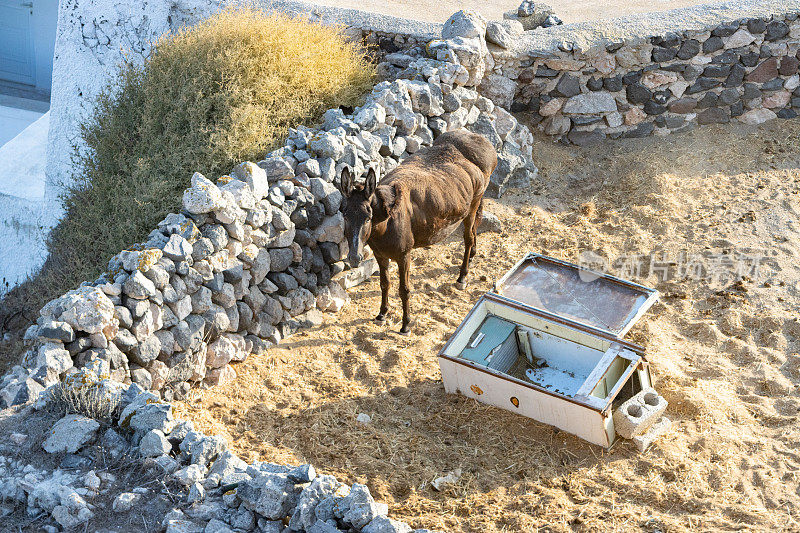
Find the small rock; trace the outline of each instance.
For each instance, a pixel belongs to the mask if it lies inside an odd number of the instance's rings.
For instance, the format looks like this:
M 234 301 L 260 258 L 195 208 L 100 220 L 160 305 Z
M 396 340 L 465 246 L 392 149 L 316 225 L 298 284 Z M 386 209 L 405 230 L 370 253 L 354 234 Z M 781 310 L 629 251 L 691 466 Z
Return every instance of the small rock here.
M 403 522 L 390 519 L 384 516 L 379 516 L 375 518 L 360 531 L 363 533 L 412 533 L 412 528 Z
M 220 520 L 215 519 L 211 519 L 206 526 L 203 533 L 234 533 L 230 526 L 224 522 Z
M 437 491 L 442 491 L 448 485 L 454 484 L 458 481 L 460 477 L 462 472 L 460 467 L 444 476 L 439 477 L 435 479 L 431 482 L 431 486 Z
M 39 338 L 52 341 L 59 341 L 66 344 L 72 342 L 75 338 L 74 330 L 72 328 L 68 323 L 59 321 L 49 320 L 43 323 L 39 328 L 38 333 Z
M 344 498 L 340 508 L 347 509 L 342 516 L 342 520 L 359 530 L 365 526 L 375 518 L 378 514 L 378 508 L 368 489 L 364 484 L 354 483 L 348 496 Z
M 172 450 L 172 446 L 163 433 L 156 429 L 154 429 L 147 432 L 139 443 L 139 452 L 144 457 L 156 457 L 168 454 Z
M 524 30 L 522 24 L 516 20 L 504 20 L 502 21 L 492 21 L 487 24 L 486 33 L 486 40 L 503 48 L 510 48 L 519 37 Z
M 751 125 L 757 125 L 770 120 L 776 119 L 777 117 L 776 113 L 768 109 L 760 108 L 753 109 L 745 113 L 738 118 L 741 122 Z
M 84 478 L 84 483 L 87 488 L 94 491 L 98 491 L 101 485 L 101 481 L 97 474 L 96 474 L 94 470 L 90 470 Z
M 563 107 L 563 112 L 573 114 L 595 114 L 613 112 L 617 112 L 617 107 L 615 99 L 609 93 L 601 92 L 593 92 L 574 96 L 568 100 Z
M 130 511 L 136 503 L 137 504 L 142 498 L 142 496 L 138 494 L 130 492 L 122 492 L 113 500 L 112 509 L 118 513 L 122 513 Z
M 189 487 L 203 479 L 203 469 L 198 464 L 193 464 L 173 472 L 173 478 L 183 485 Z
M 49 436 L 43 444 L 43 448 L 49 453 L 58 453 L 63 452 L 74 453 L 94 438 L 100 426 L 98 422 L 90 418 L 79 415 L 67 415 L 61 419 L 53 426 Z
M 191 487 L 188 495 L 187 500 L 190 503 L 198 503 L 202 501 L 205 497 L 205 490 L 202 484 L 196 481 Z
M 483 210 L 482 218 L 477 230 L 479 234 L 488 232 L 495 233 L 501 233 L 503 229 L 503 224 L 497 216 L 490 212 Z
M 153 282 L 149 279 L 140 271 L 136 269 L 128 278 L 123 285 L 123 292 L 130 297 L 139 300 L 150 298 L 156 294 L 156 288 Z
M 167 523 L 165 533 L 204 533 L 204 527 L 188 520 L 169 520 Z

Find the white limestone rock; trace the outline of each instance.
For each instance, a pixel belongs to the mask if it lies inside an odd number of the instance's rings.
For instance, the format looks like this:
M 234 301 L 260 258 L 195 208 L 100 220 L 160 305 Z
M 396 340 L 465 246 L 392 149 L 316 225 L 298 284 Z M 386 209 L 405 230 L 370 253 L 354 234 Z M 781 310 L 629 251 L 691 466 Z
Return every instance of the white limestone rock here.
M 101 332 L 107 328 L 117 326 L 118 322 L 114 315 L 114 304 L 102 290 L 96 287 L 85 286 L 68 292 L 63 296 L 50 302 L 42 308 L 40 313 L 42 317 L 54 316 L 53 311 L 58 313 L 57 320 L 68 323 L 74 330 L 92 334 Z
M 184 237 L 176 233 L 177 234 L 172 234 L 162 250 L 164 256 L 175 261 L 185 261 L 192 256 L 193 248 L 192 244 Z
M 113 511 L 117 513 L 123 513 L 128 512 L 137 504 L 142 500 L 142 495 L 131 492 L 124 492 L 117 495 L 112 504 Z
M 202 467 L 197 464 L 192 464 L 173 472 L 173 478 L 184 486 L 189 487 L 203 479 L 204 475 Z
M 196 214 L 208 213 L 224 207 L 222 191 L 212 182 L 206 178 L 201 174 L 196 172 L 192 177 L 191 182 L 191 187 L 184 191 L 183 200 L 183 206 L 189 213 Z
M 476 12 L 471 10 L 460 10 L 449 17 L 442 27 L 442 39 L 452 39 L 457 37 L 468 38 L 478 38 L 482 39 L 485 37 L 487 24 L 486 20 L 483 16 Z
M 269 179 L 266 171 L 254 163 L 250 162 L 243 162 L 236 166 L 232 172 L 233 177 L 248 184 L 257 203 L 259 201 L 267 195 L 269 188 Z M 288 174 L 284 171 L 281 178 Z
M 139 453 L 144 457 L 157 457 L 168 454 L 172 449 L 171 443 L 167 440 L 163 432 L 156 429 L 147 432 L 142 438 L 139 444 Z
M 49 453 L 58 453 L 62 452 L 71 453 L 75 453 L 85 445 L 94 439 L 100 426 L 98 422 L 90 418 L 79 415 L 72 414 L 64 417 L 57 422 L 50 431 L 50 434 L 43 444 L 43 449 Z
M 340 284 L 333 283 L 329 285 L 321 288 L 318 291 L 316 299 L 317 306 L 321 311 L 337 313 L 350 301 L 350 297 Z
M 506 49 L 511 48 L 516 41 L 520 38 L 520 34 L 524 31 L 523 25 L 517 20 L 503 20 L 501 21 L 490 21 L 486 27 L 486 40 L 501 47 Z

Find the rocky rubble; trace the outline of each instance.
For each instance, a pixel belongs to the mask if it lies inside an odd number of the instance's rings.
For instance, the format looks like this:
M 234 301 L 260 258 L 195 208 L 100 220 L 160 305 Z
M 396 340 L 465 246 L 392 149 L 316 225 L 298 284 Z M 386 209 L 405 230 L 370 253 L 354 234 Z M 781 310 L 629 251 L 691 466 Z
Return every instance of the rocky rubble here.
M 57 468 L 48 468 L 28 463 L 31 453 L 13 456 L 10 448 L 0 447 L 0 518 L 20 511 L 35 518 L 43 531 L 79 529 L 90 526 L 107 500 L 117 521 L 125 524 L 125 515 L 144 507 L 164 510 L 158 515 L 162 522 L 144 529 L 172 532 L 230 532 L 237 531 L 333 533 L 339 532 L 408 533 L 413 530 L 408 525 L 388 518 L 386 505 L 374 501 L 368 488 L 362 484 L 345 485 L 332 476 L 319 474 L 312 465 L 287 466 L 260 462 L 247 464 L 228 449 L 224 439 L 194 431 L 192 423 L 174 419 L 171 406 L 134 383 L 126 385 L 100 377 L 85 367 L 71 383 L 52 385 L 39 401 L 24 408 L 18 415 L 28 420 L 46 416 L 53 402 L 58 402 L 52 391 L 59 387 L 74 388 L 74 393 L 96 388 L 103 393 L 93 397 L 95 401 L 119 404 L 119 414 L 101 429 L 99 422 L 70 413 L 54 424 L 40 448 L 63 459 Z M 122 457 L 145 473 L 140 486 L 127 486 L 108 468 L 108 464 L 117 464 Z M 15 443 L 26 444 L 27 434 L 15 434 Z
M 518 22 L 523 30 L 528 31 L 540 28 L 546 28 L 563 24 L 560 18 L 556 16 L 555 12 L 549 5 L 539 2 L 535 2 L 531 0 L 523 0 L 517 9 L 503 13 L 503 19 Z

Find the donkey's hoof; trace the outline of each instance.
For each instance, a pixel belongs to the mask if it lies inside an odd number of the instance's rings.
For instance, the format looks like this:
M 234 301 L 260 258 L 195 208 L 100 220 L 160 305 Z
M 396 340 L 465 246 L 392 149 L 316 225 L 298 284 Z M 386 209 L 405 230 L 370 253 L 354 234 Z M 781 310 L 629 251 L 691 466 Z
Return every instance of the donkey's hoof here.
M 414 323 L 413 321 L 407 324 L 403 325 L 399 332 L 400 334 L 404 336 L 408 336 L 411 334 L 411 330 Z
M 384 314 L 379 314 L 374 319 L 377 324 L 384 324 L 386 320 L 386 315 Z
M 464 290 L 465 289 L 467 284 L 466 283 L 465 281 L 456 281 L 455 284 L 456 289 L 460 290 Z

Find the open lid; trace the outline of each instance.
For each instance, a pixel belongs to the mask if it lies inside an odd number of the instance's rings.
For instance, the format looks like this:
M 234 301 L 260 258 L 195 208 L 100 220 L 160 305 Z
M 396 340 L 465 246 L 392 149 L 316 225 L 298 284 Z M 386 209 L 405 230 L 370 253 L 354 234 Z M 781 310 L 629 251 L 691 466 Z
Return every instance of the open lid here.
M 658 298 L 658 291 L 610 275 L 588 270 L 574 264 L 534 253 L 529 253 L 495 284 L 494 293 L 525 306 L 622 338 Z

